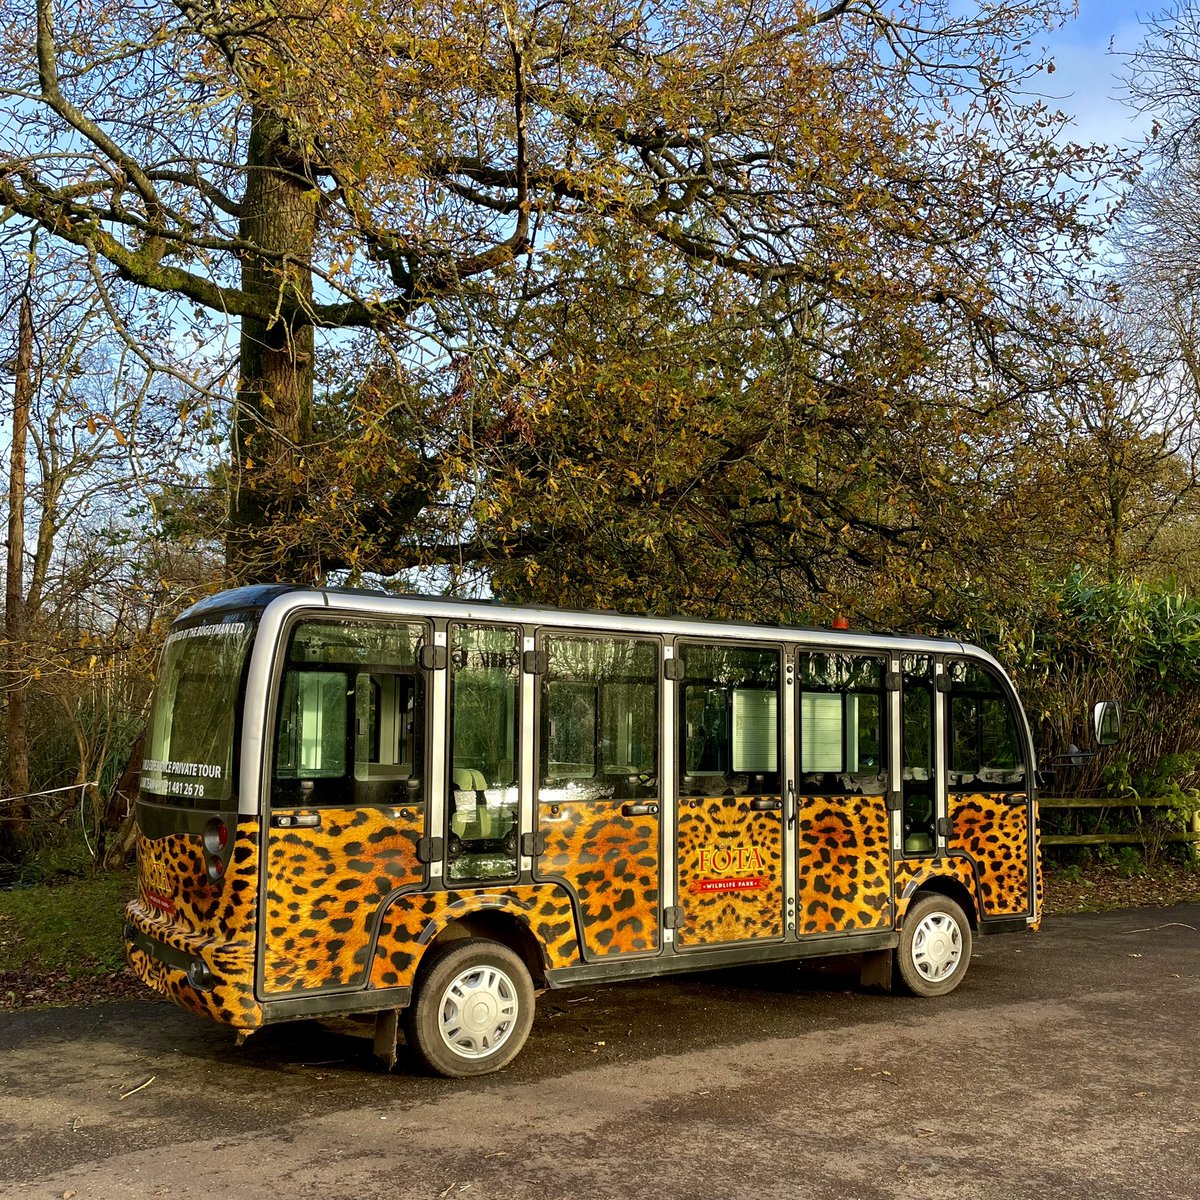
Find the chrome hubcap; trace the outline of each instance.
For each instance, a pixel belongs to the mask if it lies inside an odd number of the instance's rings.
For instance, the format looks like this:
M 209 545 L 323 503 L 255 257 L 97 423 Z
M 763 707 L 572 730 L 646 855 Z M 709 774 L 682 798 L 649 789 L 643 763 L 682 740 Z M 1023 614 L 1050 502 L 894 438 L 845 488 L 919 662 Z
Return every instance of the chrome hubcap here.
M 442 1040 L 451 1051 L 464 1058 L 478 1059 L 494 1053 L 509 1037 L 514 1027 L 518 1012 L 518 992 L 512 981 L 502 969 L 488 964 L 469 968 L 457 976 L 444 991 L 439 1006 L 439 1026 Z
M 948 914 L 934 912 L 923 918 L 916 927 L 912 943 L 912 957 L 913 965 L 922 978 L 931 983 L 942 982 L 954 973 L 962 958 L 963 949 L 961 932 L 957 923 Z

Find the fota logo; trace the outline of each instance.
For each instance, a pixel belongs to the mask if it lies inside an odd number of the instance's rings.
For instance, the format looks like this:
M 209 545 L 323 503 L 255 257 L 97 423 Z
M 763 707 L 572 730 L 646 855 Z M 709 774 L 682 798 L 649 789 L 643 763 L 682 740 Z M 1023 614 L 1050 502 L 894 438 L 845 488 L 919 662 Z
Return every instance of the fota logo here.
M 703 874 L 713 874 L 724 876 L 747 874 L 764 869 L 759 850 L 755 847 L 742 847 L 706 846 L 701 849 L 699 871 Z
M 699 876 L 690 883 L 689 890 L 692 894 L 701 893 L 748 891 L 761 889 L 770 882 L 759 850 L 755 847 L 744 847 L 709 846 L 700 849 Z
M 171 890 L 168 872 L 164 864 L 157 860 L 143 858 L 140 865 L 143 885 L 148 890 L 167 895 Z

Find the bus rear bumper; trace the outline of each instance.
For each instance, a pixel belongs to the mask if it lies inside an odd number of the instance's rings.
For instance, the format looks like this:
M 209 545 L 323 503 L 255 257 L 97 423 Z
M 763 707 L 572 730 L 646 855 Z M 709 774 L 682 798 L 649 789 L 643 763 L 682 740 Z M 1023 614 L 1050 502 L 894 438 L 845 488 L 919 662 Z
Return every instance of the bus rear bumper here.
M 184 973 L 190 985 L 198 992 L 212 991 L 217 981 L 207 963 L 201 958 L 154 939 L 131 923 L 127 922 L 124 928 L 124 937 L 127 959 L 136 950 L 155 962 L 171 970 Z
M 262 1008 L 253 994 L 253 947 L 185 933 L 177 929 L 166 929 L 144 914 L 135 901 L 126 910 L 124 933 L 125 957 L 135 975 L 152 990 L 191 1012 L 243 1030 L 258 1029 L 263 1023 Z

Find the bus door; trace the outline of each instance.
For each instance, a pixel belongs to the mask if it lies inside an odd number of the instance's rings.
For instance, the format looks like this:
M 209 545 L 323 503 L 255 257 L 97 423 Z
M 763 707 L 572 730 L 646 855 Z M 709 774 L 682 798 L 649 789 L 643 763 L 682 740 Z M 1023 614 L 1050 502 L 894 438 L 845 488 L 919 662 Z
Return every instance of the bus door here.
M 676 745 L 677 904 L 681 911 L 675 937 L 680 950 L 784 937 L 783 859 L 784 817 L 781 784 L 781 651 L 774 647 L 684 643 L 675 648 L 681 660 Z
M 518 870 L 519 828 L 518 778 L 519 760 L 521 632 L 518 628 L 455 623 L 450 626 L 449 763 L 447 789 L 445 878 L 449 887 L 466 882 L 478 883 L 516 880 Z
M 993 674 L 973 662 L 949 660 L 944 667 L 948 681 L 946 726 L 948 854 L 969 856 L 978 881 L 983 917 L 1016 916 L 1030 914 L 1036 868 L 1031 844 L 1033 824 L 1032 799 L 1014 699 Z
M 885 659 L 860 655 L 801 652 L 798 657 L 797 902 L 797 931 L 800 937 L 890 927 L 892 922 L 891 818 L 888 803 L 888 718 Z
M 933 658 L 927 655 L 907 655 L 902 658 L 901 776 L 901 848 L 903 859 L 914 860 L 933 857 L 938 851 L 938 821 L 944 802 L 935 752 L 935 700 Z
M 268 996 L 362 987 L 367 981 L 371 943 L 382 902 L 395 889 L 421 883 L 425 874 L 416 849 L 425 829 L 425 678 L 418 659 L 429 632 L 422 623 L 403 624 L 314 618 L 295 624 L 288 637 L 275 705 L 263 870 L 259 976 L 261 993 Z
M 661 646 L 659 640 L 543 633 L 538 636 L 538 768 L 535 871 L 538 878 L 562 882 L 573 895 L 584 959 L 593 960 L 620 955 L 657 952 L 661 946 L 661 836 L 658 744 Z

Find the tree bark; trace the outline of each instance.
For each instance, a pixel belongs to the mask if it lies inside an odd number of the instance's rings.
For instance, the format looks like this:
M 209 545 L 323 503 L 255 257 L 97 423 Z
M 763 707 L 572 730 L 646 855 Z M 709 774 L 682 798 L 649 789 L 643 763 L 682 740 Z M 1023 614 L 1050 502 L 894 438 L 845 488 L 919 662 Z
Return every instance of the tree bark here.
M 23 586 L 24 510 L 26 495 L 26 449 L 33 387 L 32 370 L 33 323 L 28 293 L 22 296 L 19 313 L 12 443 L 10 463 L 5 602 L 5 633 L 7 645 L 7 794 L 20 797 L 29 791 L 29 765 L 25 694 L 25 602 Z M 28 839 L 29 801 L 15 799 L 0 808 L 0 854 L 18 861 Z
M 311 437 L 314 382 L 314 336 L 311 321 L 313 290 L 310 264 L 316 236 L 318 193 L 311 167 L 283 120 L 258 107 L 252 112 L 247 181 L 240 222 L 241 240 L 263 252 L 246 252 L 242 259 L 242 289 L 250 296 L 266 300 L 275 317 L 242 317 L 240 380 L 233 431 L 231 525 L 227 548 L 229 571 L 237 582 L 311 580 L 320 570 L 317 553 L 304 544 L 302 531 L 295 527 L 298 493 L 304 477 L 300 464 Z

